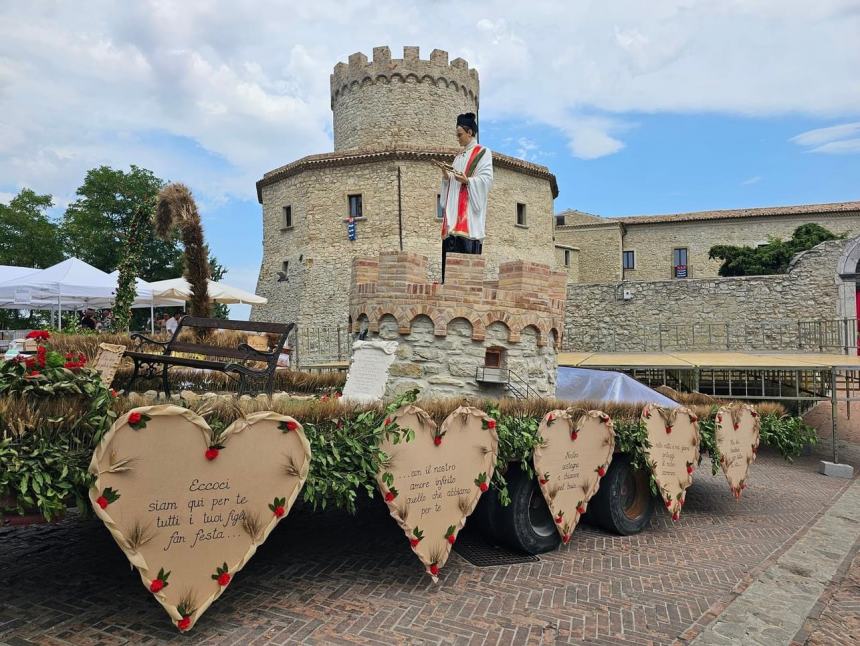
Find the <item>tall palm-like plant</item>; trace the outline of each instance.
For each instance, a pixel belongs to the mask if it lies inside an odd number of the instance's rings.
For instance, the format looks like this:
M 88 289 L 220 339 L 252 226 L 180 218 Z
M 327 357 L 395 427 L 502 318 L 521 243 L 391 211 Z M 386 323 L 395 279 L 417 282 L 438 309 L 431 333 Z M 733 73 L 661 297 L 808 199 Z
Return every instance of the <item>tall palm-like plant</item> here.
M 201 222 L 197 207 L 189 188 L 182 183 L 170 183 L 159 192 L 155 217 L 155 229 L 158 236 L 163 239 L 168 239 L 175 227 L 179 229 L 185 253 L 185 276 L 191 287 L 190 311 L 193 316 L 206 317 L 210 315 L 210 303 L 207 280 L 210 276 L 210 270 Z

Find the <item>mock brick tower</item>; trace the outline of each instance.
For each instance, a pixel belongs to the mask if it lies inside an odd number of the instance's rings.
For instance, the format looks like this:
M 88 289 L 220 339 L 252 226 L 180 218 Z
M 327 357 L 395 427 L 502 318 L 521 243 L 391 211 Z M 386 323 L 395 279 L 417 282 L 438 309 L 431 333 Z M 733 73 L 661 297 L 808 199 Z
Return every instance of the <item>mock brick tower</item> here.
M 560 346 L 564 320 L 566 273 L 541 264 L 524 261 L 503 262 L 498 269 L 498 279 L 487 279 L 485 257 L 449 253 L 446 269 L 446 283 L 442 285 L 428 281 L 428 259 L 423 255 L 391 251 L 374 258 L 357 258 L 353 262 L 350 308 L 352 331 L 368 340 L 398 341 L 399 347 L 389 373 L 386 398 L 419 387 L 422 396 L 436 397 L 472 395 L 488 397 L 535 395 L 552 398 L 555 393 L 557 353 Z
M 350 55 L 347 63 L 337 63 L 330 78 L 335 151 L 308 156 L 266 173 L 257 183 L 258 198 L 263 206 L 263 257 L 256 292 L 269 299 L 269 304 L 252 308 L 252 319 L 297 323 L 304 329 L 326 327 L 320 337 L 347 326 L 352 259 L 396 250 L 428 255 L 430 276 L 439 278 L 441 260 L 441 218 L 436 206 L 441 176 L 432 159 L 451 161 L 458 150 L 455 134 L 457 114 L 479 111 L 479 74 L 460 57 L 449 62 L 447 52 L 433 49 L 428 60 L 421 60 L 417 47 L 404 47 L 402 58 L 392 58 L 389 47 L 376 47 L 371 61 L 362 52 Z M 518 259 L 553 264 L 553 200 L 557 193 L 555 177 L 544 167 L 493 151 L 495 181 L 489 197 L 487 231 L 484 249 L 488 273 L 496 274 L 499 263 Z M 348 239 L 347 218 L 359 199 L 362 213 L 355 220 L 356 239 Z

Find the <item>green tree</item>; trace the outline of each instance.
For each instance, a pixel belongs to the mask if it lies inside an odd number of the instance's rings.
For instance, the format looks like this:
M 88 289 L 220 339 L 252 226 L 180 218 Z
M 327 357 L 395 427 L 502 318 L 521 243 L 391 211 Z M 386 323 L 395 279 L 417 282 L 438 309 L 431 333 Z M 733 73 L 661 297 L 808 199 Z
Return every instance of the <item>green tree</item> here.
M 62 261 L 64 257 L 58 233 L 57 225 L 48 216 L 46 212 L 53 204 L 52 197 L 48 195 L 39 195 L 30 189 L 24 188 L 6 205 L 0 204 L 0 264 L 38 268 L 45 268 Z
M 797 228 L 787 242 L 773 237 L 765 244 L 754 248 L 749 246 L 716 245 L 709 250 L 709 258 L 723 260 L 718 272 L 723 277 L 778 274 L 787 272 L 791 261 L 796 254 L 810 249 L 824 241 L 845 238 L 844 234 L 838 235 L 815 223 L 808 223 Z
M 218 261 L 206 245 L 206 250 L 209 260 L 210 274 L 211 280 L 218 282 L 225 276 L 228 270 L 222 265 Z M 212 303 L 212 318 L 229 319 L 229 306 L 222 303 Z
M 104 271 L 110 272 L 119 267 L 124 251 L 124 242 L 136 213 L 142 210 L 154 212 L 157 194 L 165 183 L 149 170 L 131 164 L 129 172 L 104 166 L 89 170 L 82 185 L 77 191 L 78 198 L 66 209 L 60 230 L 68 253 L 81 259 Z M 153 281 L 176 277 L 182 273 L 182 249 L 176 235 L 164 240 L 157 238 L 150 227 L 143 227 L 137 242 L 140 260 L 140 277 L 148 281 Z

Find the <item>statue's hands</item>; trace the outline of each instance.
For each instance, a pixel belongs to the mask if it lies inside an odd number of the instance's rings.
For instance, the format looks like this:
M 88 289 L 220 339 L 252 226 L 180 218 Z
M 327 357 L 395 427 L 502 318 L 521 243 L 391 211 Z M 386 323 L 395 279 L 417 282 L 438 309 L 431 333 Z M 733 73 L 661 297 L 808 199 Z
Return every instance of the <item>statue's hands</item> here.
M 468 184 L 468 177 L 467 177 L 463 174 L 455 172 L 452 172 L 451 175 L 452 177 L 462 184 Z

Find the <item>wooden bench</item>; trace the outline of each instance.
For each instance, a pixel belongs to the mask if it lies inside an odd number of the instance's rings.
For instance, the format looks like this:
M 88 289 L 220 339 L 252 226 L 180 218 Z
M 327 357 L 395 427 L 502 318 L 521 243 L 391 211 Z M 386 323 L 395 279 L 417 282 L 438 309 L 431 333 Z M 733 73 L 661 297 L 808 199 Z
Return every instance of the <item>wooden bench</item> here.
M 169 397 L 168 368 L 178 366 L 218 371 L 238 377 L 238 394 L 260 392 L 259 388 L 253 387 L 265 382 L 264 392 L 271 395 L 274 383 L 274 376 L 278 358 L 294 325 L 293 323 L 286 324 L 205 318 L 185 316 L 180 321 L 176 330 L 168 341 L 160 342 L 135 332 L 130 338 L 137 341 L 136 349 L 126 351 L 124 356 L 133 359 L 134 371 L 125 389 L 128 393 L 136 379 L 140 376 L 147 378 L 157 377 L 160 370 L 163 392 Z M 223 347 L 211 343 L 212 337 L 219 330 L 260 333 L 278 337 L 268 351 L 257 350 L 246 343 L 240 343 L 235 347 Z M 161 353 L 144 352 L 139 349 L 148 344 L 162 348 Z M 175 353 L 202 355 L 204 359 L 173 355 Z M 192 330 L 191 338 L 180 339 L 181 334 Z M 205 335 L 202 342 L 198 341 L 199 330 Z

